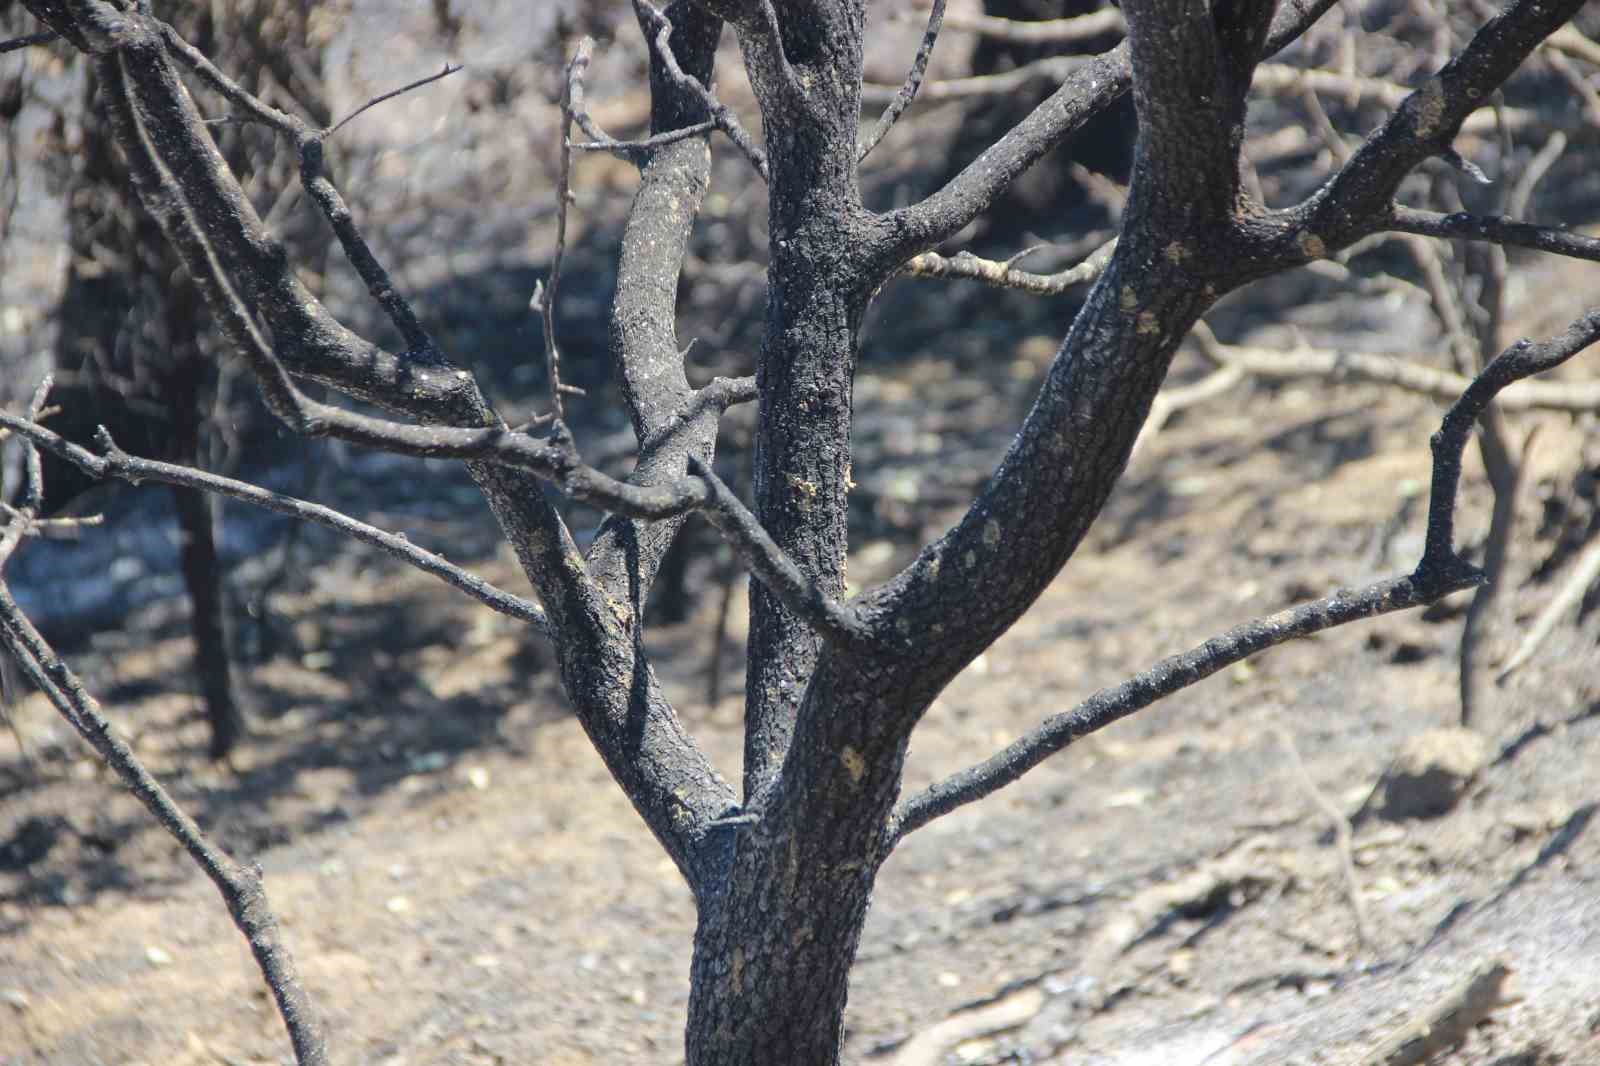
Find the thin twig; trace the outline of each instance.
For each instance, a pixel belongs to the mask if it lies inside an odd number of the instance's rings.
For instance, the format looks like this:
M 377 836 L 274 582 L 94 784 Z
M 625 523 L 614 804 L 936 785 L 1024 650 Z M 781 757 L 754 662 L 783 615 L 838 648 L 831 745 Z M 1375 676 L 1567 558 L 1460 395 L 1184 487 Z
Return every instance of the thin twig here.
M 1349 75 L 1323 69 L 1298 67 L 1280 63 L 1261 63 L 1256 68 L 1251 88 L 1257 92 L 1277 94 L 1310 91 L 1368 100 L 1390 109 L 1398 108 L 1413 91 L 1411 87 L 1375 78 Z M 1482 133 L 1491 130 L 1496 120 L 1492 114 L 1484 111 L 1472 113 L 1463 124 L 1462 133 Z M 1508 109 L 1508 117 L 1518 128 L 1538 124 L 1538 117 L 1533 112 L 1521 109 Z
M 914 100 L 922 83 L 943 22 L 947 0 L 933 0 L 925 32 L 905 80 L 894 98 L 887 106 L 858 151 L 857 163 L 862 162 L 883 139 Z
M 38 513 L 42 510 L 44 489 L 41 457 L 33 441 L 24 438 L 22 442 L 24 462 L 24 505 L 18 508 L 5 507 L 10 520 L 0 531 L 0 571 L 23 539 L 33 531 Z M 27 407 L 28 422 L 36 422 L 41 416 L 54 381 L 53 375 L 47 373 L 36 388 Z
M 1561 52 L 1594 65 L 1600 66 L 1600 45 L 1582 33 L 1570 23 L 1558 30 L 1542 43 L 1545 48 Z M 1491 14 L 1496 13 L 1491 6 Z
M 703 82 L 683 70 L 669 43 L 672 25 L 661 10 L 646 0 L 634 0 L 635 11 L 656 31 L 651 43 L 663 62 L 668 75 L 675 84 L 698 97 L 711 116 L 711 120 L 750 161 L 764 181 L 768 180 L 769 172 L 766 154 L 743 127 L 735 113 L 718 99 Z M 782 52 L 774 34 L 773 47 Z
M 1067 55 L 1045 57 L 1001 73 L 944 79 L 925 83 L 918 94 L 923 101 L 938 102 L 1011 94 L 1039 82 L 1061 83 L 1092 60 L 1088 57 Z M 866 82 L 861 88 L 863 105 L 893 107 L 902 89 L 895 86 Z
M 314 135 L 314 129 L 303 120 L 269 105 L 239 85 L 210 61 L 203 53 L 188 42 L 171 26 L 163 22 L 156 24 L 167 52 L 186 66 L 223 97 L 243 109 L 252 120 L 260 122 L 292 138 Z
M 1224 365 L 1200 380 L 1187 385 L 1164 389 L 1158 393 L 1151 406 L 1150 411 L 1129 454 L 1130 465 L 1147 442 L 1159 434 L 1173 414 L 1226 393 L 1245 378 L 1245 368 L 1235 365 Z
M 1500 669 L 1496 676 L 1497 683 L 1504 683 L 1509 676 L 1527 663 L 1553 631 L 1562 617 L 1580 602 L 1588 590 L 1600 577 L 1600 536 L 1587 546 L 1556 594 L 1540 613 L 1515 651 Z
M 713 131 L 717 128 L 714 122 L 708 121 L 661 133 L 639 140 L 621 141 L 605 133 L 586 108 L 584 79 L 595 42 L 586 36 L 580 43 L 568 71 L 565 109 L 570 111 L 571 117 L 590 140 L 585 142 L 566 142 L 569 149 L 587 151 L 604 151 L 639 165 L 656 149 Z
M 21 612 L 4 580 L 0 580 L 0 640 L 62 715 L 99 754 L 158 821 L 179 842 L 212 881 L 223 898 L 236 927 L 245 938 L 270 989 L 301 1066 L 325 1066 L 328 1060 L 320 1018 L 299 980 L 294 962 L 263 890 L 260 867 L 237 863 L 208 841 L 196 823 L 181 810 L 114 731 L 82 684 Z
M 585 37 L 580 42 L 569 64 L 560 103 L 562 115 L 558 137 L 559 162 L 557 187 L 556 242 L 547 279 L 536 284 L 529 308 L 540 315 L 547 368 L 550 416 L 559 421 L 565 417 L 560 374 L 560 356 L 555 337 L 555 308 L 566 247 L 568 215 L 571 201 L 571 149 L 570 131 L 574 121 L 574 96 L 581 101 L 583 75 L 589 65 L 594 45 L 592 38 Z
M 1525 216 L 1534 189 L 1564 152 L 1568 142 L 1566 135 L 1559 130 L 1552 133 L 1545 143 L 1518 176 L 1507 199 L 1505 210 L 1508 217 L 1517 218 Z
M 1443 214 L 1395 205 L 1384 225 L 1386 229 L 1425 236 L 1487 241 L 1499 244 L 1532 249 L 1600 263 L 1600 239 L 1571 230 L 1537 225 L 1503 217 L 1474 215 L 1462 212 Z
M 719 129 L 715 122 L 707 121 L 636 140 L 618 140 L 601 132 L 602 139 L 570 143 L 571 149 L 581 151 L 602 151 L 631 161 L 635 161 L 660 148 Z
M 38 425 L 0 412 L 0 424 L 74 465 L 93 478 L 117 478 L 135 484 L 145 480 L 176 485 L 221 495 L 304 521 L 310 521 L 379 548 L 413 566 L 443 580 L 495 610 L 548 632 L 548 619 L 541 606 L 496 587 L 439 556 L 413 544 L 406 537 L 385 531 L 326 507 L 249 484 L 188 467 L 139 458 L 120 450 L 104 432 L 99 438 L 105 454 L 98 455 Z
M 1386 354 L 1343 351 L 1308 347 L 1282 351 L 1258 347 L 1216 344 L 1210 351 L 1217 364 L 1237 366 L 1260 378 L 1277 379 L 1320 377 L 1336 381 L 1366 382 L 1388 385 L 1440 399 L 1455 399 L 1472 381 L 1466 376 Z M 1524 379 L 1496 397 L 1496 406 L 1504 411 L 1548 410 L 1575 413 L 1600 411 L 1600 381 L 1547 382 Z
M 703 479 L 710 489 L 709 499 L 702 512 L 709 522 L 721 532 L 752 573 L 790 610 L 805 620 L 819 633 L 836 644 L 858 643 L 869 631 L 857 612 L 828 594 L 816 583 L 809 579 L 772 539 L 753 514 L 709 467 L 691 455 L 688 460 L 689 471 Z
M 346 125 L 362 114 L 379 104 L 449 76 L 463 69 L 459 64 L 453 66 L 447 62 L 440 72 L 421 78 L 398 88 L 374 97 L 353 111 L 343 119 L 321 131 L 323 138 L 331 137 Z
M 1371 950 L 1374 944 L 1354 860 L 1351 821 L 1316 784 L 1305 765 L 1291 734 L 1287 729 L 1277 728 L 1275 733 L 1288 754 L 1292 768 L 1303 789 L 1314 804 L 1329 821 L 1334 834 L 1348 900 L 1355 920 L 1357 943 L 1362 952 Z

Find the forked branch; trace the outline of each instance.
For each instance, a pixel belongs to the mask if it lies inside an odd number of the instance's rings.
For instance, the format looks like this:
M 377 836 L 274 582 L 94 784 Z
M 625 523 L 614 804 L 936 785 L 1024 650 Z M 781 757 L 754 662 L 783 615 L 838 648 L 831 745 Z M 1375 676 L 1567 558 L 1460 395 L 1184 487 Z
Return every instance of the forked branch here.
M 1132 678 L 1094 694 L 1074 708 L 1051 717 L 995 755 L 936 784 L 899 806 L 888 831 L 894 842 L 943 815 L 1001 789 L 1074 742 L 1252 655 L 1284 642 L 1368 618 L 1428 604 L 1477 584 L 1482 574 L 1455 554 L 1452 540 L 1462 455 L 1474 423 L 1494 397 L 1510 384 L 1560 365 L 1600 339 L 1600 308 L 1580 317 L 1562 334 L 1539 343 L 1523 340 L 1505 350 L 1480 373 L 1451 407 L 1431 442 L 1434 471 L 1424 555 L 1411 575 L 1376 582 L 1355 590 L 1339 590 L 1322 599 L 1242 624 L 1186 652 L 1168 658 Z
M 331 508 L 190 467 L 140 458 L 119 449 L 103 429 L 99 438 L 104 454 L 96 454 L 63 438 L 35 422 L 0 412 L 0 426 L 69 462 L 93 478 L 117 478 L 133 484 L 149 481 L 182 486 L 223 496 L 301 520 L 313 522 L 380 549 L 413 566 L 443 580 L 495 610 L 529 624 L 548 636 L 549 622 L 543 609 L 533 602 L 499 588 L 401 536 L 364 523 Z

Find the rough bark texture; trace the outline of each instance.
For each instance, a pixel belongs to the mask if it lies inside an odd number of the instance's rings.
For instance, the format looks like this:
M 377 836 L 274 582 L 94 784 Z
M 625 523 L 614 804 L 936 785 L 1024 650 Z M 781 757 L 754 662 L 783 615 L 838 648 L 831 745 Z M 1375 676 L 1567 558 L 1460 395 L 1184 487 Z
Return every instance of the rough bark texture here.
M 346 330 L 303 287 L 223 163 L 179 79 L 178 62 L 219 91 L 232 92 L 150 19 L 90 0 L 29 0 L 29 9 L 95 58 L 110 118 L 141 194 L 228 338 L 251 361 L 276 412 L 300 429 L 419 454 L 464 457 L 543 604 L 566 692 L 605 764 L 691 885 L 698 908 L 686 1042 L 691 1066 L 825 1066 L 838 1060 L 849 973 L 879 867 L 904 832 L 1007 783 L 1076 737 L 1265 646 L 1357 618 L 1430 602 L 1479 579 L 1454 553 L 1451 525 L 1462 445 L 1492 396 L 1512 381 L 1556 364 L 1600 336 L 1600 311 L 1546 345 L 1513 347 L 1470 386 L 1438 436 L 1427 551 L 1415 573 L 1254 622 L 1171 661 L 909 804 L 897 805 L 910 734 L 943 686 L 1024 613 L 1073 555 L 1119 477 L 1178 346 L 1195 321 L 1224 294 L 1255 279 L 1321 258 L 1372 232 L 1426 224 L 1391 204 L 1401 179 L 1425 158 L 1446 151 L 1460 124 L 1582 0 L 1517 0 L 1484 26 L 1447 68 L 1428 80 L 1304 204 L 1273 211 L 1250 199 L 1239 179 L 1245 99 L 1257 61 L 1302 34 L 1332 0 L 1125 0 L 1129 40 L 1090 63 L 941 189 L 919 203 L 876 216 L 861 206 L 856 171 L 864 16 L 863 0 L 679 0 L 664 11 L 635 4 L 652 46 L 652 134 L 670 135 L 627 150 L 642 165 L 611 321 L 611 350 L 641 454 L 627 485 L 584 467 L 559 423 L 543 440 L 504 427 L 470 375 L 448 362 L 372 255 L 322 164 L 320 128 L 268 108 L 255 113 L 298 145 L 304 181 L 353 263 L 407 341 L 405 352 L 389 353 Z M 962 518 L 888 583 L 843 603 L 853 370 L 868 302 L 907 259 L 954 235 L 997 200 L 1021 173 L 1131 88 L 1141 128 L 1120 242 L 1059 350 L 1012 445 Z M 708 99 L 716 43 L 726 24 L 736 32 L 761 111 L 770 192 L 768 310 L 753 392 L 759 402 L 753 518 L 708 470 L 722 406 L 745 385 L 689 386 L 672 323 L 681 260 L 710 175 L 707 126 L 732 124 Z M 686 511 L 699 507 L 761 579 L 751 602 L 743 794 L 721 779 L 662 693 L 642 641 L 642 607 Z M 614 510 L 587 553 L 580 552 L 543 482 Z M 356 417 L 298 399 L 286 371 L 389 409 L 411 422 Z

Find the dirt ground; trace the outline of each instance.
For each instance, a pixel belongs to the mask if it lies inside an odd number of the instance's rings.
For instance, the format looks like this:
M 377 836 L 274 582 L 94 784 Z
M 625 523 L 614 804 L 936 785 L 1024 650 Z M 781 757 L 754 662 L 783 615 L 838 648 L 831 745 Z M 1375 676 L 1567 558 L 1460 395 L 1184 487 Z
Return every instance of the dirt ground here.
M 1496 687 L 1478 723 L 1483 764 L 1446 815 L 1385 818 L 1374 792 L 1409 740 L 1457 721 L 1456 660 L 1465 596 L 1439 609 L 1367 622 L 1262 654 L 1069 749 L 1009 789 L 912 834 L 884 868 L 853 976 L 845 1059 L 861 1063 L 1059 1063 L 1140 1066 L 1353 1063 L 1427 1020 L 1464 980 L 1499 961 L 1511 970 L 1502 1002 L 1442 1061 L 1462 1066 L 1600 1064 L 1600 618 L 1591 610 L 1559 628 L 1533 662 Z M 397 1065 L 680 1063 L 693 914 L 689 894 L 566 712 L 548 653 L 507 620 L 382 557 L 311 533 L 304 544 L 304 578 L 273 598 L 253 664 L 240 668 L 254 733 L 229 766 L 208 766 L 180 604 L 167 598 L 63 649 L 148 764 L 216 840 L 263 865 L 268 891 L 327 1025 L 334 1062 Z M 1143 447 L 1091 538 L 1032 612 L 948 688 L 913 739 L 908 794 L 988 754 L 1046 716 L 1249 617 L 1413 566 L 1420 552 L 1435 401 L 1363 385 L 1313 382 L 1243 386 L 1177 417 Z M 0 732 L 0 1066 L 268 1064 L 291 1061 L 279 1019 L 213 888 L 37 697 L 26 697 Z M 860 586 L 882 578 L 947 522 L 1006 444 L 1061 333 L 1062 313 L 1013 313 L 1027 298 L 951 286 L 909 296 L 899 281 L 882 296 L 858 378 L 858 526 L 849 575 Z M 1501 662 L 1600 524 L 1600 439 L 1593 416 L 1511 418 L 1515 441 L 1537 424 L 1510 571 L 1485 651 Z M 459 476 L 418 501 L 403 490 L 444 476 L 439 465 L 358 467 L 330 462 L 320 492 L 519 591 L 527 586 Z M 737 589 L 718 699 L 705 691 L 719 596 L 705 560 L 690 572 L 699 597 L 690 620 L 652 632 L 657 667 L 687 724 L 731 780 L 739 772 L 741 591 Z M 1405 349 L 1425 315 L 1412 303 L 1302 301 L 1280 292 L 1270 314 L 1236 303 L 1212 320 L 1221 335 L 1290 346 L 1303 334 L 1244 331 L 1239 322 L 1287 319 L 1311 341 Z M 1569 268 L 1521 282 L 1518 327 L 1544 336 L 1600 293 L 1596 268 Z M 761 299 L 691 263 L 685 312 L 716 320 L 731 306 L 759 325 Z M 471 198 L 471 249 L 527 244 L 525 203 Z M 708 243 L 733 245 L 760 205 L 727 196 L 709 205 Z M 1480 546 L 1490 512 L 1482 471 L 1469 460 L 1459 535 Z M 703 338 L 707 368 L 753 350 L 748 336 L 684 329 Z M 412 120 L 423 95 L 372 118 L 471 140 L 471 127 Z M 509 275 L 488 251 L 484 270 L 451 261 L 439 292 Z M 423 157 L 397 149 L 371 180 L 421 181 Z M 603 337 L 603 298 L 585 313 L 574 284 L 568 327 Z M 491 321 L 476 305 L 443 332 L 454 343 Z M 1344 850 L 1326 808 L 1356 821 Z M 1202 366 L 1186 354 L 1174 376 L 1191 381 Z M 1600 376 L 1592 354 L 1571 375 Z
M 1454 811 L 1434 819 L 1357 821 L 1351 856 L 1367 929 L 1362 943 L 1324 802 L 1355 815 L 1407 738 L 1454 721 L 1460 605 L 1376 621 L 1268 652 L 1066 751 L 1009 790 L 912 835 L 884 870 L 854 976 L 846 1056 L 852 1061 L 1147 1063 L 1353 1062 L 1477 968 L 1502 959 L 1521 998 L 1494 1011 L 1451 1063 L 1600 1062 L 1600 839 L 1592 829 L 1600 751 L 1600 680 L 1593 618 L 1562 628 L 1534 663 L 1496 690 L 1481 723 L 1488 761 Z M 247 672 L 257 732 L 231 767 L 208 768 L 177 606 L 163 603 L 70 656 L 175 795 L 237 854 L 257 856 L 309 987 L 327 1016 L 336 1061 L 369 1063 L 680 1062 L 692 914 L 689 896 L 563 708 L 547 658 L 503 620 L 429 580 L 347 547 L 319 569 L 309 590 L 276 602 L 291 648 Z M 1092 691 L 1237 621 L 1408 565 L 1418 551 L 1433 403 L 1364 386 L 1246 387 L 1177 419 L 1145 447 L 1090 542 L 1031 614 L 948 689 L 915 737 L 908 791 L 954 770 Z M 287 1043 L 246 952 L 207 882 L 33 697 L 19 704 L 0 750 L 0 1064 L 286 1062 Z M 1558 581 L 1564 540 L 1593 513 L 1593 424 L 1544 417 L 1508 595 L 1490 646 L 1501 657 Z M 704 678 L 714 594 L 689 622 L 657 631 L 656 654 L 689 723 L 730 777 L 738 770 L 737 678 L 708 706 Z M 911 415 L 928 366 L 863 376 L 867 412 Z M 858 551 L 851 575 L 863 583 L 886 573 L 902 549 L 885 540 Z M 1463 530 L 1481 538 L 1487 501 L 1481 477 L 1469 469 Z M 493 580 L 522 587 L 504 554 L 480 560 Z M 1028 391 L 1017 382 L 980 402 L 1003 411 Z M 450 525 L 410 523 L 414 536 L 452 544 Z M 997 449 L 1004 423 L 969 415 Z

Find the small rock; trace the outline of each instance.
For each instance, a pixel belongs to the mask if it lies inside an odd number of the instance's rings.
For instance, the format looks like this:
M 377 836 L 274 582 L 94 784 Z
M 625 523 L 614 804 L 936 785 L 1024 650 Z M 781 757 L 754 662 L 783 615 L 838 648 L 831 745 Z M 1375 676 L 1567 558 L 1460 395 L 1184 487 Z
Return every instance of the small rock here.
M 170 965 L 173 961 L 173 957 L 166 951 L 159 946 L 151 945 L 145 948 L 145 957 L 151 965 L 160 967 Z
M 1379 815 L 1388 820 L 1435 817 L 1448 813 L 1460 800 L 1476 777 L 1489 762 L 1489 744 L 1480 734 L 1462 728 L 1442 728 L 1421 733 L 1408 740 L 1385 774 L 1380 786 Z

